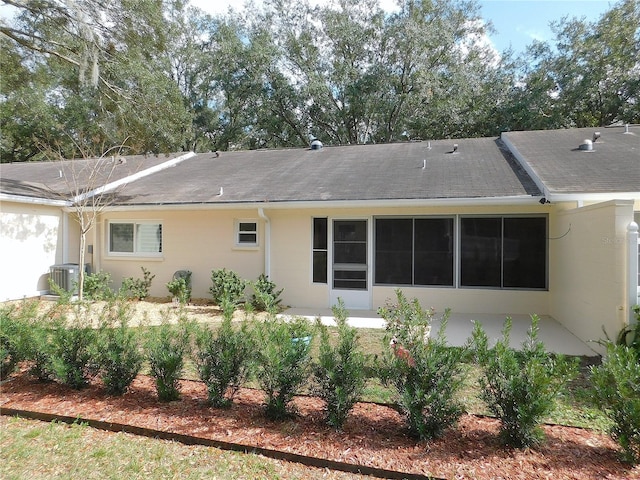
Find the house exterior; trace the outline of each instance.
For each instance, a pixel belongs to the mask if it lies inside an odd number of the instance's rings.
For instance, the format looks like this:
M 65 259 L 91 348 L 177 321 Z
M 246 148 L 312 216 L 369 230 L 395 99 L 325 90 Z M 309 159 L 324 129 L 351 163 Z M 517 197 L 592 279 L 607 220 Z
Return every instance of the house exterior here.
M 156 274 L 151 295 L 168 296 L 166 284 L 179 269 L 192 271 L 193 297 L 208 297 L 212 270 L 225 267 L 250 280 L 264 273 L 283 290 L 283 303 L 295 307 L 328 308 L 342 297 L 348 309 L 376 309 L 395 296 L 396 287 L 435 309 L 469 313 L 550 315 L 582 340 L 601 339 L 603 327 L 612 336 L 632 320 L 631 306 L 638 303 L 638 226 L 640 219 L 640 127 L 613 127 L 588 129 L 503 133 L 500 138 L 446 140 L 321 148 L 317 141 L 310 149 L 263 150 L 196 154 L 177 154 L 169 158 L 131 157 L 114 169 L 108 180 L 109 202 L 88 238 L 87 257 L 92 269 L 110 272 L 116 288 L 125 277 L 141 277 L 141 266 Z M 47 290 L 43 280 L 52 264 L 78 261 L 78 233 L 69 196 L 62 185 L 48 185 L 41 172 L 56 165 L 1 165 L 0 224 L 2 229 L 0 299 L 30 296 Z M 19 284 L 4 266 L 23 271 Z M 41 238 L 46 238 L 50 247 L 33 254 Z

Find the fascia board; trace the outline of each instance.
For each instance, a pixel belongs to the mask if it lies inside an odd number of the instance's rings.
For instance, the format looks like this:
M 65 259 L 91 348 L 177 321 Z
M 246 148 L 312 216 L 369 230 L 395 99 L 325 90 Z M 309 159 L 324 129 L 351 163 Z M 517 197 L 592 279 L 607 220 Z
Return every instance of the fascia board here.
M 104 211 L 135 211 L 158 210 L 192 210 L 263 209 L 307 209 L 330 208 L 371 208 L 400 207 L 484 206 L 533 205 L 539 204 L 541 197 L 535 196 L 516 196 L 512 197 L 459 198 L 452 199 L 398 200 L 341 201 L 312 201 L 262 202 L 195 203 L 130 205 L 108 206 Z
M 71 206 L 71 202 L 64 200 L 47 199 L 35 197 L 23 196 L 11 194 L 4 193 L 0 193 L 0 203 L 2 201 L 19 203 L 41 205 L 45 206 L 66 207 Z

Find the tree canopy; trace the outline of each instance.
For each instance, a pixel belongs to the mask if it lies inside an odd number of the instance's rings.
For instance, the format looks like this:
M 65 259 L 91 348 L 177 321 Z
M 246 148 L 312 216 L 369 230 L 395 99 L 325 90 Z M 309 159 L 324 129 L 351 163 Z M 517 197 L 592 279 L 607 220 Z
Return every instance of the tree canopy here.
M 330 144 L 382 143 L 407 140 L 491 136 L 507 130 L 602 126 L 615 123 L 640 123 L 640 0 L 620 0 L 599 19 L 563 18 L 553 25 L 555 40 L 548 43 L 533 42 L 524 56 L 495 51 L 484 39 L 492 27 L 481 19 L 479 5 L 473 0 L 399 0 L 399 10 L 389 15 L 376 0 L 336 0 L 317 6 L 308 0 L 268 0 L 214 17 L 180 0 L 0 0 L 19 11 L 13 21 L 0 20 L 0 129 L 0 158 L 1 162 L 41 160 L 51 148 L 70 159 L 79 151 L 99 155 L 113 145 L 124 145 L 125 153 L 153 153 L 188 150 L 199 151 L 306 146 L 313 137 Z

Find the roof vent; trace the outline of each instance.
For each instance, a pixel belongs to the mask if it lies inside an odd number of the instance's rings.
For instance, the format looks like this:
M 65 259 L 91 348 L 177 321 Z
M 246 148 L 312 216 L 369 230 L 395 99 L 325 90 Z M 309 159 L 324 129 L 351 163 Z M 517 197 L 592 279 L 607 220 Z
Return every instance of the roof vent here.
M 321 141 L 317 139 L 315 139 L 311 142 L 310 146 L 311 150 L 319 150 L 323 148 L 323 145 Z
M 601 132 L 597 131 L 593 133 L 593 143 L 597 143 L 596 142 L 601 136 Z
M 592 151 L 593 149 L 593 144 L 592 140 L 588 139 L 585 139 L 582 144 L 579 145 L 579 150 L 586 151 Z

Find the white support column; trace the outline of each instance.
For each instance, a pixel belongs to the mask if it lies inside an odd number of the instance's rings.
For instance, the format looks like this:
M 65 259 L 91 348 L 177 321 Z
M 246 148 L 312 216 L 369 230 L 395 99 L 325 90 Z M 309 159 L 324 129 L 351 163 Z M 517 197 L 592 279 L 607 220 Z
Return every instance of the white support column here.
M 628 226 L 627 230 L 628 244 L 628 263 L 629 267 L 628 282 L 628 304 L 629 316 L 628 318 L 629 324 L 635 323 L 635 316 L 632 310 L 633 306 L 639 303 L 638 297 L 640 293 L 639 276 L 639 262 L 640 264 L 639 251 L 640 247 L 639 242 L 639 228 L 637 223 L 631 222 Z

